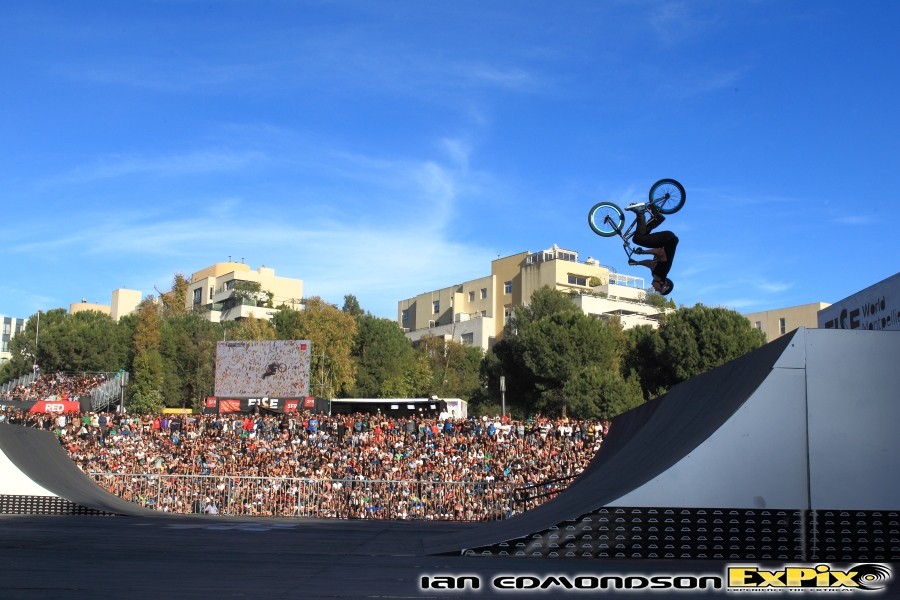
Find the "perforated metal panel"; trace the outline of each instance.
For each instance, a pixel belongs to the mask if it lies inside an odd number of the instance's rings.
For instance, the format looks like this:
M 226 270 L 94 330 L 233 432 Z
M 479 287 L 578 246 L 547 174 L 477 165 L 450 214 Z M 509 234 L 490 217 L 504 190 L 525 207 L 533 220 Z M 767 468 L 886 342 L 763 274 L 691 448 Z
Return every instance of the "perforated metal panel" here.
M 575 521 L 570 521 L 530 536 L 490 546 L 466 551 L 466 555 L 496 555 L 534 557 L 584 558 L 763 560 L 897 560 L 900 556 L 897 513 L 862 511 L 847 512 L 827 511 L 669 508 L 604 508 Z
M 20 495 L 0 495 L 0 514 L 8 515 L 12 514 L 27 515 L 80 515 L 103 516 L 111 516 L 113 514 L 88 508 L 54 496 Z
M 810 550 L 812 559 L 827 561 L 855 561 L 860 560 L 879 561 L 900 560 L 900 512 L 888 511 L 833 511 L 819 510 L 810 512 L 812 519 L 810 526 L 814 533 Z

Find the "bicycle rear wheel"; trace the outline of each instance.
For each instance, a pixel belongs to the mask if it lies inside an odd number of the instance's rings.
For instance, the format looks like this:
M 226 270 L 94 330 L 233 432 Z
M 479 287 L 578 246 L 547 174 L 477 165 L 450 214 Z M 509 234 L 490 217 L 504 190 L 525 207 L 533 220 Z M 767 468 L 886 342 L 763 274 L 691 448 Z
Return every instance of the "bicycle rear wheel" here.
M 677 181 L 673 179 L 667 178 L 658 181 L 653 184 L 649 191 L 649 201 L 658 207 L 660 212 L 664 214 L 672 214 L 678 212 L 684 205 L 686 198 L 686 193 L 684 187 Z
M 610 202 L 600 202 L 592 207 L 588 215 L 588 223 L 593 232 L 602 237 L 611 237 L 616 235 L 621 232 L 624 225 L 625 219 L 623 211 L 616 205 Z

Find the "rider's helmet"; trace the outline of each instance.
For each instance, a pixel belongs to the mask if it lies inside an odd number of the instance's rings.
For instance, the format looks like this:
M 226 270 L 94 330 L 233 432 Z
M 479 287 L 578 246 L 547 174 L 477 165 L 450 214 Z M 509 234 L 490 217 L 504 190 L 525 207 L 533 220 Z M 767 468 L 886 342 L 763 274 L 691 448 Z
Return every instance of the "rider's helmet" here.
M 664 295 L 668 295 L 674 287 L 674 285 L 670 278 L 665 278 L 660 290 L 660 294 Z

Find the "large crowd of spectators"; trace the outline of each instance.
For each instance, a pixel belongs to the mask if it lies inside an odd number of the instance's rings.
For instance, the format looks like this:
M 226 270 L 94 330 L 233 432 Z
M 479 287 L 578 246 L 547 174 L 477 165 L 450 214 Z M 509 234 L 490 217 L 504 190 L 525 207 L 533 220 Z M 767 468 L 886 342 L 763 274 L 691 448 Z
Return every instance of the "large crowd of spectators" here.
M 4 404 L 0 421 L 53 431 L 76 465 L 109 491 L 125 499 L 158 510 L 183 513 L 198 512 L 276 516 L 316 516 L 356 518 L 479 520 L 502 518 L 527 510 L 559 492 L 589 464 L 608 432 L 609 422 L 542 417 L 514 420 L 505 417 L 455 418 L 447 413 L 399 417 L 379 414 L 322 415 L 309 412 L 212 415 L 186 414 L 134 415 L 114 413 L 34 413 Z M 16 399 L 78 398 L 106 380 L 104 374 L 44 374 L 28 387 L 7 394 Z
M 534 485 L 556 491 L 558 485 L 547 481 L 569 479 L 582 472 L 599 448 L 609 423 L 541 417 L 520 421 L 503 418 L 454 419 L 444 415 L 414 418 L 359 414 L 328 417 L 309 413 L 254 415 L 204 415 L 36 414 L 7 409 L 3 416 L 7 422 L 53 430 L 77 466 L 115 494 L 143 505 L 174 512 L 215 512 L 279 516 L 314 515 L 335 517 L 481 520 L 504 517 L 534 506 L 543 499 L 517 503 L 512 492 Z
M 18 385 L 3 393 L 2 400 L 7 401 L 54 400 L 76 400 L 83 396 L 89 395 L 91 391 L 109 379 L 106 373 L 66 373 L 60 372 L 51 374 L 40 374 L 34 381 L 27 385 Z

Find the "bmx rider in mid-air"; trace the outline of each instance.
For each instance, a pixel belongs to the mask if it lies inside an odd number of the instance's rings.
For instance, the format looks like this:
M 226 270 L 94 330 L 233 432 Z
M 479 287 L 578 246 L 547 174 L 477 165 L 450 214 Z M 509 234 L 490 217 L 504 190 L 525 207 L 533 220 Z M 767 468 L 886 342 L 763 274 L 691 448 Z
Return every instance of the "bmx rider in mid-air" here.
M 636 213 L 637 227 L 632 242 L 647 249 L 635 249 L 633 253 L 638 254 L 653 255 L 651 259 L 637 261 L 629 259 L 629 266 L 641 265 L 650 269 L 653 277 L 651 285 L 661 295 L 667 295 L 672 291 L 674 284 L 667 276 L 670 271 L 679 239 L 673 232 L 669 231 L 650 233 L 666 219 L 653 204 L 635 203 L 624 208 Z M 651 212 L 651 218 L 648 223 L 645 212 Z

